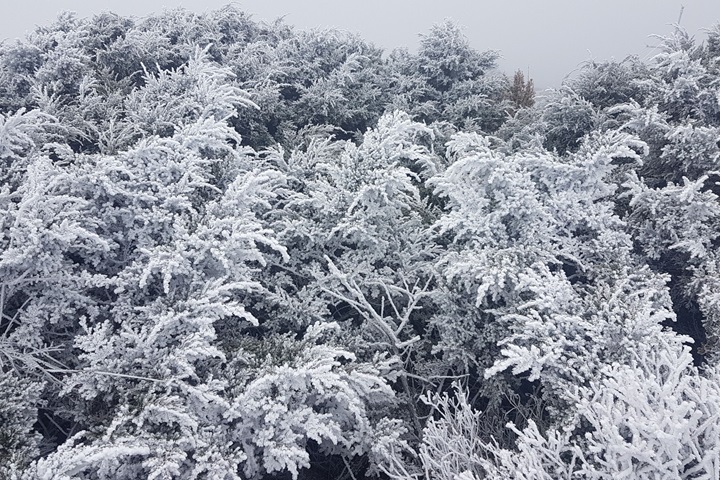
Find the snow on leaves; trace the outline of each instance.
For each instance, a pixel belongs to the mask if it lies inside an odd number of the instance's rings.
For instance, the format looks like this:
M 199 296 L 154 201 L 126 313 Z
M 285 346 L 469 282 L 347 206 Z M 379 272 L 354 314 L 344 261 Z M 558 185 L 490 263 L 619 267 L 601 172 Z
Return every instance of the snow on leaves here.
M 458 26 L 445 22 L 423 37 L 418 55 L 399 50 L 387 56 L 355 35 L 332 32 L 296 32 L 286 24 L 258 24 L 233 7 L 197 16 L 179 9 L 145 19 L 126 19 L 109 14 L 83 20 L 67 14 L 18 43 L 0 48 L 0 476 L 21 479 L 212 479 L 388 476 L 392 478 L 714 478 L 717 474 L 717 360 L 720 331 L 718 287 L 718 174 L 717 27 L 700 47 L 681 30 L 666 38 L 653 62 L 589 63 L 577 79 L 521 110 L 511 100 L 507 78 L 492 71 L 498 54 L 473 50 Z

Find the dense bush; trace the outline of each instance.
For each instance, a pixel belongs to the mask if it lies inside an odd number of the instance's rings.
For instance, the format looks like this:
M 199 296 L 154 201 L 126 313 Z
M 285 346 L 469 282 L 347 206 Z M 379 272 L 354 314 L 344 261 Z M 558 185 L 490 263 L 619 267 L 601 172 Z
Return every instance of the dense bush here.
M 720 319 L 719 97 L 720 27 L 711 28 L 706 45 L 698 45 L 679 28 L 666 38 L 654 60 L 589 63 L 562 87 L 534 100 L 531 81 L 495 72 L 498 53 L 474 51 L 456 24 L 440 23 L 422 37 L 419 52 L 384 52 L 355 35 L 331 30 L 300 32 L 281 22 L 260 24 L 233 7 L 198 15 L 180 9 L 141 19 L 104 14 L 83 20 L 66 14 L 22 40 L 0 45 L 0 478 L 21 479 L 429 478 L 470 480 L 484 478 L 715 478 L 718 474 Z

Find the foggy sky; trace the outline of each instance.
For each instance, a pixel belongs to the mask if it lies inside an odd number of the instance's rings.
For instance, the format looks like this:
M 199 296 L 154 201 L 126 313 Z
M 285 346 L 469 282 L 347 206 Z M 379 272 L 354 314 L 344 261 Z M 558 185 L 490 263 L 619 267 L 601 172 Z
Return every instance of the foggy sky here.
M 370 41 L 388 50 L 403 45 L 415 51 L 419 42 L 418 34 L 427 32 L 434 23 L 450 18 L 462 25 L 473 46 L 479 50 L 496 49 L 502 54 L 500 69 L 509 74 L 518 69 L 529 72 L 538 88 L 559 86 L 565 76 L 576 70 L 587 60 L 623 59 L 631 53 L 649 59 L 654 53 L 648 46 L 658 43 L 650 35 L 671 33 L 670 24 L 677 23 L 682 4 L 686 5 L 680 24 L 699 40 L 705 37 L 702 30 L 720 20 L 720 0 L 710 0 L 409 0 L 245 0 L 237 4 L 257 20 L 271 20 L 284 15 L 286 22 L 299 28 L 332 27 L 357 32 Z M 218 8 L 230 2 L 226 0 L 29 0 L 20 2 L 0 0 L 5 5 L 0 8 L 0 39 L 12 39 L 22 36 L 37 25 L 47 25 L 61 10 L 73 10 L 83 17 L 107 10 L 123 15 L 144 16 L 167 7 L 181 6 L 196 11 Z

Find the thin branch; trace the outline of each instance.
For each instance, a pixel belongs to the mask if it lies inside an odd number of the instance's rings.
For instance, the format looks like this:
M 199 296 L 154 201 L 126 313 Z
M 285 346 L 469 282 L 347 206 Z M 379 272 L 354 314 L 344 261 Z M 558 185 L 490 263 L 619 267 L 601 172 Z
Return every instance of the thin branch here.
M 87 370 L 65 369 L 58 369 L 54 370 L 48 370 L 49 373 L 86 373 L 110 376 L 113 377 L 147 381 L 159 383 L 167 382 L 167 379 L 157 379 L 148 377 L 118 373 L 99 370 Z
M 48 412 L 44 412 L 45 417 L 66 437 L 70 437 L 69 436 L 68 432 L 59 425 L 52 417 Z
M 352 480 L 357 480 L 354 474 L 353 473 L 352 469 L 347 460 L 345 456 L 343 454 L 342 458 L 346 468 Z
M 30 301 L 32 297 L 28 297 L 18 309 L 15 314 L 11 317 L 3 313 L 1 317 L 7 318 L 9 322 L 3 334 L 3 337 L 7 337 L 11 328 L 16 322 L 19 315 L 24 309 Z

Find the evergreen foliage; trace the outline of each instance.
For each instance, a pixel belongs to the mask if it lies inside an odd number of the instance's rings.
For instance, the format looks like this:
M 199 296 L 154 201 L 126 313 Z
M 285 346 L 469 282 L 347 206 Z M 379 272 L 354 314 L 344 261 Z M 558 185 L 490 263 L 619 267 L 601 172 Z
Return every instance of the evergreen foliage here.
M 720 250 L 720 95 L 720 25 L 709 30 L 707 43 L 699 45 L 680 28 L 662 38 L 652 61 L 591 62 L 560 88 L 535 97 L 532 82 L 518 71 L 512 81 L 495 69 L 499 53 L 475 51 L 457 24 L 442 22 L 421 37 L 419 52 L 385 52 L 353 34 L 330 30 L 298 31 L 282 22 L 260 23 L 233 6 L 200 15 L 177 9 L 138 20 L 107 13 L 84 19 L 66 13 L 21 40 L 0 45 L 0 479 L 33 480 L 336 478 L 448 479 L 717 478 L 720 429 Z

